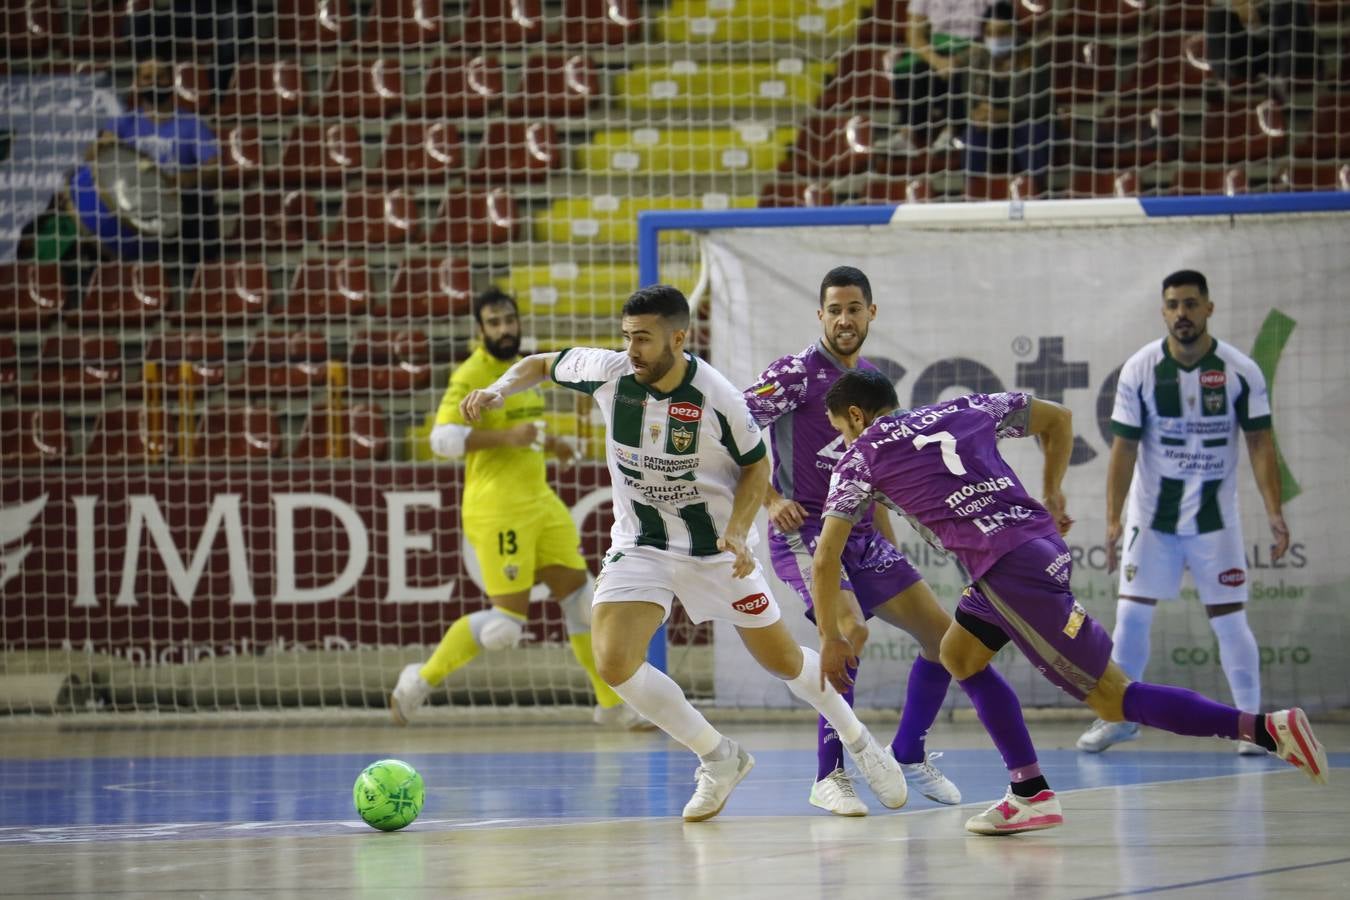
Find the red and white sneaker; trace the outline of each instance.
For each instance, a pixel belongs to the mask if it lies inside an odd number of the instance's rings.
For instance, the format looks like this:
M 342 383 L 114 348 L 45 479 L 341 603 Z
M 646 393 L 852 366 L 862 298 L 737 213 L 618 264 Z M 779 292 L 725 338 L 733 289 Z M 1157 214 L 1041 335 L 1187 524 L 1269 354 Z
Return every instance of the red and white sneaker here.
M 967 831 L 982 835 L 999 835 L 1046 829 L 1061 826 L 1064 820 L 1061 806 L 1054 791 L 1044 790 L 1031 798 L 1018 797 L 1009 789 L 1002 801 L 968 820 L 965 825 Z
M 1275 755 L 1300 769 L 1317 784 L 1326 784 L 1328 780 L 1328 763 L 1325 750 L 1314 734 L 1304 711 L 1298 707 L 1266 714 L 1266 728 L 1276 744 Z

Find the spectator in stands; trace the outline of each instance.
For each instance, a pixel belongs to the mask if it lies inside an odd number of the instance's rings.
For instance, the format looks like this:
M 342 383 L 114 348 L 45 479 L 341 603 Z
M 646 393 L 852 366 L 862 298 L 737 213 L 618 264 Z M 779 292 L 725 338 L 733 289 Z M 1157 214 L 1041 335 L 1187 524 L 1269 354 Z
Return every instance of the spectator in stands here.
M 212 86 L 219 93 L 227 88 L 241 50 L 249 51 L 255 41 L 255 16 L 253 0 L 173 0 L 167 10 L 151 7 L 135 15 L 132 21 L 132 34 L 137 54 L 144 56 L 153 54 L 177 62 L 205 63 L 210 65 Z
M 893 149 L 907 149 L 930 144 L 936 149 L 944 149 L 952 128 L 958 128 L 964 117 L 963 78 L 970 46 L 979 33 L 981 17 L 988 0 L 911 0 L 908 8 L 907 33 L 907 51 L 896 61 L 894 90 L 899 106 L 900 128 L 890 144 Z M 933 133 L 939 138 L 929 141 Z
M 1257 82 L 1268 78 L 1281 87 L 1291 80 L 1311 81 L 1317 77 L 1317 42 L 1311 14 L 1305 0 L 1214 0 L 1206 11 L 1205 53 L 1213 75 L 1227 84 Z
M 1054 108 L 1050 60 L 1040 48 L 1017 34 L 1014 9 L 1010 0 L 998 0 L 985 11 L 981 27 L 982 40 L 971 49 L 969 65 L 968 121 L 964 133 L 965 168 L 968 173 L 987 174 L 1002 168 L 992 164 L 995 151 L 1006 155 L 1014 173 L 1029 172 L 1042 187 L 1053 156 Z

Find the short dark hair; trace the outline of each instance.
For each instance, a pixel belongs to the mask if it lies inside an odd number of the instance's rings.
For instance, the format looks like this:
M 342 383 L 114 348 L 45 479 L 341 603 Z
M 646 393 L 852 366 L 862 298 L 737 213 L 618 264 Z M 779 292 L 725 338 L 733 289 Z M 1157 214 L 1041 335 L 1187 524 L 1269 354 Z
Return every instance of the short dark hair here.
M 872 291 L 868 277 L 860 270 L 851 266 L 838 266 L 828 271 L 822 280 L 819 291 L 819 304 L 822 308 L 828 288 L 835 287 L 856 287 L 860 289 L 868 306 L 873 305 Z
M 1161 291 L 1165 293 L 1170 288 L 1176 287 L 1193 286 L 1197 287 L 1202 296 L 1208 296 L 1208 287 L 1206 277 L 1197 270 L 1183 269 L 1174 272 L 1165 277 L 1162 282 Z
M 482 326 L 482 312 L 486 307 L 507 304 L 519 315 L 519 308 L 515 296 L 495 286 L 491 286 L 475 295 L 472 306 L 472 312 L 476 322 Z
M 857 407 L 869 416 L 874 416 L 885 410 L 895 409 L 900 405 L 894 386 L 889 378 L 876 369 L 853 369 L 842 375 L 827 392 L 825 402 L 827 408 L 833 415 L 842 415 L 851 407 Z
M 655 315 L 662 317 L 677 330 L 687 329 L 690 322 L 690 309 L 686 297 L 679 289 L 669 285 L 656 285 L 640 289 L 632 294 L 622 306 L 622 316 Z

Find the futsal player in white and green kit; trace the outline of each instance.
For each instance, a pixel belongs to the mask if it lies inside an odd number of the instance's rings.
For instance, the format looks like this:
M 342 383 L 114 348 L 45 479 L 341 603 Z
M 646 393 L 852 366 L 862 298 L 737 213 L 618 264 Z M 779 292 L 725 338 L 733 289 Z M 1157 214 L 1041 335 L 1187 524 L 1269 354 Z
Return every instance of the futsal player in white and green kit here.
M 1237 708 L 1252 714 L 1260 709 L 1259 650 L 1246 617 L 1247 571 L 1238 505 L 1239 442 L 1244 439 L 1273 538 L 1272 561 L 1278 561 L 1289 548 L 1267 386 L 1261 370 L 1247 355 L 1208 334 L 1207 322 L 1214 309 L 1203 273 L 1181 269 L 1162 281 L 1162 314 L 1169 335 L 1138 350 L 1121 369 L 1111 421 L 1114 436 L 1107 476 L 1107 527 L 1108 571 L 1121 567 L 1112 659 L 1134 680 L 1139 680 L 1149 658 L 1151 621 L 1157 602 L 1177 597 L 1184 569 L 1190 572 L 1218 643 L 1221 663 Z M 1097 721 L 1077 741 L 1079 749 L 1094 753 L 1139 736 L 1138 723 Z M 1256 744 L 1238 741 L 1239 753 L 1262 756 L 1266 751 Z

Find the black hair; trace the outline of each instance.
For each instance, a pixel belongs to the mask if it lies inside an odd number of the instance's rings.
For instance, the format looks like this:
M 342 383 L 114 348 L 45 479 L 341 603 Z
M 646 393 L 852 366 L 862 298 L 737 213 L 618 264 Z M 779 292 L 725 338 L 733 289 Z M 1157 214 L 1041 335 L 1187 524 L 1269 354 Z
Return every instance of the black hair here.
M 655 315 L 660 316 L 677 330 L 687 330 L 690 322 L 690 311 L 687 299 L 679 289 L 669 285 L 656 285 L 640 289 L 632 294 L 622 306 L 622 316 Z
M 1195 270 L 1184 269 L 1173 272 L 1163 279 L 1161 288 L 1162 292 L 1174 287 L 1196 286 L 1202 296 L 1208 297 L 1208 287 L 1206 278 L 1203 274 Z
M 869 279 L 861 270 L 851 266 L 837 266 L 826 273 L 821 283 L 819 291 L 819 304 L 822 308 L 828 288 L 843 287 L 856 287 L 860 289 L 866 302 L 869 306 L 873 305 L 872 292 Z
M 850 407 L 858 407 L 865 415 L 874 417 L 884 411 L 897 408 L 899 404 L 894 386 L 888 377 L 875 369 L 853 369 L 842 375 L 827 392 L 825 402 L 828 411 L 837 416 L 844 415 Z
M 1015 11 L 1011 0 L 998 0 L 987 7 L 982 18 L 987 21 L 994 21 L 1011 23 L 1015 21 Z
M 472 312 L 477 324 L 482 325 L 482 312 L 485 307 L 507 304 L 519 315 L 519 310 L 516 298 L 512 295 L 495 286 L 490 286 L 475 296 L 472 305 Z

